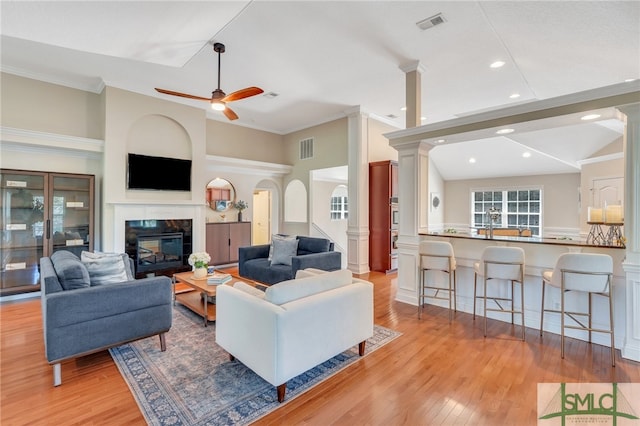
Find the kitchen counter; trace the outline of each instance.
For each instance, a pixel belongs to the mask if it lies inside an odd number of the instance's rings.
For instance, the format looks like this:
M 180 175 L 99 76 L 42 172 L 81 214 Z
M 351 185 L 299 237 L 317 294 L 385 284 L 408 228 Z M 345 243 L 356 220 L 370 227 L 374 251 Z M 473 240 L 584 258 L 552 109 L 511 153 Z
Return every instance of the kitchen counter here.
M 492 238 L 487 238 L 483 235 L 475 235 L 467 233 L 450 233 L 444 232 L 440 233 L 434 232 L 432 233 L 420 233 L 419 236 L 430 236 L 450 238 L 455 238 L 503 242 L 512 242 L 538 244 L 549 244 L 569 246 L 582 247 L 607 248 L 610 249 L 624 249 L 623 246 L 598 245 L 588 244 L 584 241 L 561 238 L 520 237 L 516 236 L 495 236 Z

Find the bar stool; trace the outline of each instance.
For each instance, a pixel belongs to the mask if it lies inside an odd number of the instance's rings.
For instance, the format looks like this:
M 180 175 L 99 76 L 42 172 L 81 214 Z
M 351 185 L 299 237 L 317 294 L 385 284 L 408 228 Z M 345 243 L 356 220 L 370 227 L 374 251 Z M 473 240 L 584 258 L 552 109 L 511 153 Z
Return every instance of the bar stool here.
M 525 255 L 523 249 L 516 247 L 511 247 L 491 246 L 484 249 L 482 253 L 480 262 L 474 262 L 474 301 L 473 318 L 475 321 L 477 299 L 483 299 L 484 305 L 484 335 L 486 338 L 487 332 L 487 312 L 490 311 L 511 313 L 511 323 L 514 324 L 514 313 L 521 313 L 522 340 L 525 341 L 524 300 L 524 267 Z M 511 282 L 511 293 L 510 298 L 498 296 L 493 296 L 487 295 L 487 282 L 494 279 L 498 280 L 507 280 Z M 515 310 L 514 297 L 514 282 L 519 282 L 521 286 L 521 306 L 520 310 Z M 481 296 L 477 296 L 477 277 L 482 275 L 484 283 L 484 290 Z M 487 308 L 487 299 L 492 300 L 499 308 Z M 500 302 L 509 302 L 511 306 L 510 310 L 503 306 Z
M 452 245 L 448 242 L 432 241 L 421 241 L 419 246 L 420 262 L 420 284 L 418 314 L 418 318 L 421 318 L 421 314 L 425 298 L 444 300 L 448 300 L 449 304 L 449 322 L 452 318 L 452 299 L 453 301 L 453 311 L 457 311 L 455 294 L 456 280 L 455 276 L 456 268 L 456 262 Z M 428 285 L 425 275 L 427 271 L 440 271 L 448 274 L 448 288 Z M 432 290 L 436 292 L 428 296 L 426 290 Z M 446 297 L 440 295 L 440 292 L 446 292 Z
M 591 331 L 611 334 L 611 356 L 612 366 L 615 366 L 615 358 L 612 287 L 613 263 L 611 256 L 603 254 L 585 253 L 566 253 L 559 256 L 553 271 L 543 271 L 540 333 L 542 337 L 544 316 L 544 312 L 555 312 L 561 314 L 561 357 L 564 358 L 565 328 L 581 330 L 587 330 L 589 334 L 589 343 L 591 343 Z M 593 329 L 591 316 L 592 310 L 592 294 L 600 295 L 609 299 L 609 314 L 610 330 Z M 569 292 L 588 293 L 588 312 L 573 312 L 565 310 L 565 295 Z M 559 310 L 545 308 L 545 288 L 547 284 L 560 289 L 561 302 Z M 577 325 L 565 325 L 565 316 L 571 318 Z M 588 322 L 585 326 L 583 318 L 576 318 L 576 316 L 587 317 Z

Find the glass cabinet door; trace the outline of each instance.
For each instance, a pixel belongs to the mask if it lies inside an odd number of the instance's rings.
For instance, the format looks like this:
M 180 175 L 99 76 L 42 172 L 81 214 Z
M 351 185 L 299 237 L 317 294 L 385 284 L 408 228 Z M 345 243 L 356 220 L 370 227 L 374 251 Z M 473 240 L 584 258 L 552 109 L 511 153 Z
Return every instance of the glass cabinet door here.
M 0 222 L 1 234 L 0 249 L 1 266 L 0 279 L 0 295 L 7 295 L 24 292 L 39 290 L 39 262 L 44 253 L 44 245 L 45 219 L 47 207 L 45 203 L 46 174 L 38 173 L 22 173 L 0 172 L 0 207 L 1 213 Z
M 93 215 L 92 210 L 93 196 L 93 177 L 84 176 L 80 177 L 69 175 L 53 175 L 51 187 L 51 213 L 49 227 L 51 234 L 51 253 L 60 250 L 68 250 L 80 256 L 82 251 L 93 251 Z

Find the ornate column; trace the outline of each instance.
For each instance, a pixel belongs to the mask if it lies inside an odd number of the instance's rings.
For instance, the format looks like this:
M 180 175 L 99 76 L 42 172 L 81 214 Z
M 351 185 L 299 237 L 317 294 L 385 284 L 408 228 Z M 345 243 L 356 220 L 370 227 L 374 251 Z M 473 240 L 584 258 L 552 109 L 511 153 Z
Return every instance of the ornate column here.
M 398 152 L 398 184 L 399 188 L 398 201 L 399 218 L 398 247 L 398 288 L 396 296 L 396 300 L 414 305 L 418 304 L 417 294 L 419 281 L 418 263 L 419 259 L 419 231 L 428 225 L 428 187 L 429 163 L 428 152 L 433 146 L 420 141 L 393 146 Z
M 626 115 L 626 122 L 624 140 L 625 144 L 625 190 L 624 213 L 624 232 L 626 239 L 626 258 L 622 265 L 626 275 L 625 295 L 626 305 L 626 330 L 625 339 L 621 351 L 624 358 L 640 361 L 640 104 L 629 105 L 617 108 Z
M 348 197 L 349 211 L 347 227 L 347 268 L 357 274 L 369 272 L 369 219 L 368 215 L 369 193 L 368 140 L 368 115 L 362 112 L 359 106 L 347 111 L 348 127 Z

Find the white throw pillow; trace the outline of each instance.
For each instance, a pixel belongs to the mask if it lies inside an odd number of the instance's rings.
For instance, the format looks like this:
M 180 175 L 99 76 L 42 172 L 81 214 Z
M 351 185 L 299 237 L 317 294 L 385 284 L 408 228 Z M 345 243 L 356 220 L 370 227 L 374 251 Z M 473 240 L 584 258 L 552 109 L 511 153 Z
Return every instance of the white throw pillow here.
M 298 241 L 297 239 L 277 239 L 272 242 L 273 248 L 273 256 L 271 262 L 272 266 L 273 265 L 281 264 L 291 266 L 292 262 L 292 257 L 297 255 Z
M 352 272 L 346 268 L 341 270 L 334 271 L 299 279 L 295 279 L 281 282 L 273 285 L 265 290 L 265 300 L 277 305 L 281 305 L 308 296 L 347 285 L 353 283 Z
M 91 286 L 129 281 L 134 279 L 132 272 L 129 266 L 129 257 L 124 253 L 113 253 L 93 252 L 83 251 L 81 254 L 81 260 L 88 270 L 91 282 Z

